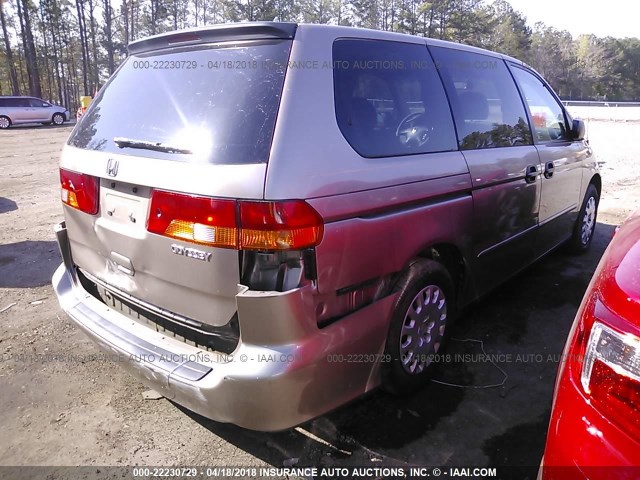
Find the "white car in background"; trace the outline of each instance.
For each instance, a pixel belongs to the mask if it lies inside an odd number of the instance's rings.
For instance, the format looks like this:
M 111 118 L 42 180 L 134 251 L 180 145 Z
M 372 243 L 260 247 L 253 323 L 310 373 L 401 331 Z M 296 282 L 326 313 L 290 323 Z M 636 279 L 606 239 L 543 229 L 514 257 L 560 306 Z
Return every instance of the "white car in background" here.
M 13 125 L 32 123 L 36 123 L 62 125 L 66 121 L 70 120 L 70 112 L 64 107 L 54 105 L 46 101 L 36 97 L 14 96 L 0 96 L 0 129 L 6 129 Z

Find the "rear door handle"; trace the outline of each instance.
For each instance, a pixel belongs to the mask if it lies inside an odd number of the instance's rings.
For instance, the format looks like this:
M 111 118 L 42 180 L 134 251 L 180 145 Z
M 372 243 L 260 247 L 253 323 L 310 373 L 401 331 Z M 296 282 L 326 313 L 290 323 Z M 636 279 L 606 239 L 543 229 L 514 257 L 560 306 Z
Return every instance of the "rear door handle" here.
M 530 165 L 526 167 L 525 179 L 526 183 L 534 183 L 536 180 L 538 174 L 538 170 L 536 165 Z
M 552 162 L 547 162 L 545 165 L 544 177 L 548 179 L 552 177 L 554 172 L 554 163 Z

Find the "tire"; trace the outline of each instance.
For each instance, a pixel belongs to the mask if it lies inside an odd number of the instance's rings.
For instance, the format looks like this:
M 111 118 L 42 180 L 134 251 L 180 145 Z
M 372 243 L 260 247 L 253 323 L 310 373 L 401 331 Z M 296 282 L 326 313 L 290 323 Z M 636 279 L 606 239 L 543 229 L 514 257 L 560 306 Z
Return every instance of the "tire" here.
M 401 292 L 394 306 L 384 352 L 390 360 L 382 365 L 382 387 L 393 394 L 407 394 L 423 386 L 431 376 L 431 357 L 441 351 L 456 315 L 455 289 L 450 275 L 443 265 L 432 260 L 420 259 L 411 265 L 395 286 L 395 290 Z
M 578 217 L 574 226 L 573 232 L 571 237 L 567 243 L 566 248 L 569 253 L 576 254 L 580 254 L 586 252 L 589 248 L 592 242 L 595 230 L 597 217 L 597 212 L 599 201 L 599 195 L 595 186 L 591 183 L 587 189 Z
M 4 116 L 0 116 L 0 129 L 8 129 L 11 125 L 11 121 L 8 117 Z
M 52 117 L 52 122 L 53 124 L 58 126 L 63 124 L 65 120 L 65 116 L 63 114 L 59 113 L 55 113 Z

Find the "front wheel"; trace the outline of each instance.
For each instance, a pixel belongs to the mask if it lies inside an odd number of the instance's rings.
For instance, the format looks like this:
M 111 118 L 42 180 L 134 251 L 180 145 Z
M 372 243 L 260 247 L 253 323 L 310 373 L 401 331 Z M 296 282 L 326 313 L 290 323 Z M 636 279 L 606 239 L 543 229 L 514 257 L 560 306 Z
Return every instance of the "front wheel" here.
M 571 237 L 567 244 L 568 252 L 577 254 L 586 252 L 589 248 L 591 244 L 595 230 L 599 200 L 599 195 L 595 186 L 591 183 L 587 189 L 583 203 L 580 211 Z
M 455 298 L 453 282 L 447 270 L 439 263 L 432 260 L 420 259 L 411 265 L 396 286 L 396 290 L 401 292 L 395 304 L 384 352 L 390 361 L 383 365 L 382 376 L 383 387 L 392 393 L 399 394 L 409 393 L 425 384 L 431 373 L 431 364 L 444 345 L 447 334 L 455 317 Z
M 53 115 L 52 120 L 55 125 L 59 125 L 58 126 L 63 124 L 65 120 L 65 118 L 62 114 L 58 113 L 57 113 Z

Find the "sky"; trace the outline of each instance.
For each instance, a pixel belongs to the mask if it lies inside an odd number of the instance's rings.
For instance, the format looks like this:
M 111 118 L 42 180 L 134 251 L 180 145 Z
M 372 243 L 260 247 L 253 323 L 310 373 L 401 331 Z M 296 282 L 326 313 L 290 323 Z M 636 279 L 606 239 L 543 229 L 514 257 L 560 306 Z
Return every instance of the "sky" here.
M 541 21 L 548 25 L 560 30 L 567 30 L 575 37 L 581 34 L 593 34 L 600 37 L 610 36 L 615 37 L 640 37 L 640 0 L 607 0 L 598 2 L 591 0 L 508 0 L 514 9 L 522 13 L 531 27 L 537 22 Z

